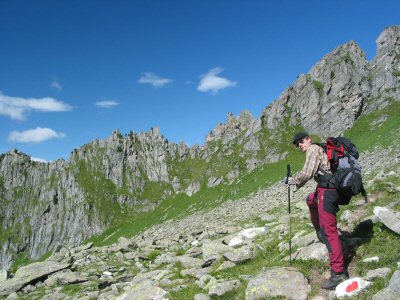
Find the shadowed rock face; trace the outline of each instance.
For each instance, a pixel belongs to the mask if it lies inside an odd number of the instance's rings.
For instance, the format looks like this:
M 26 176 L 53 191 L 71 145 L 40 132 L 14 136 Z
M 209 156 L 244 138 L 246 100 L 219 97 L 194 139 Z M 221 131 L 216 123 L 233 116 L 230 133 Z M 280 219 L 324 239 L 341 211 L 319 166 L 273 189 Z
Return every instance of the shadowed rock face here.
M 359 116 L 387 103 L 388 96 L 399 100 L 400 44 L 400 26 L 386 28 L 377 40 L 378 50 L 376 57 L 369 63 L 360 47 L 353 41 L 339 47 L 324 57 L 306 74 L 300 75 L 295 83 L 286 89 L 278 99 L 264 110 L 260 118 L 256 119 L 247 110 L 236 117 L 229 113 L 226 124 L 220 124 L 208 135 L 206 143 L 201 147 L 197 145 L 191 148 L 184 143 L 177 144 L 169 142 L 156 127 L 148 132 L 124 136 L 117 130 L 108 139 L 94 141 L 73 151 L 68 161 L 60 160 L 50 163 L 32 162 L 30 157 L 16 150 L 0 156 L 0 221 L 2 229 L 0 236 L 0 268 L 8 269 L 17 253 L 24 253 L 32 258 L 37 258 L 49 251 L 64 245 L 74 246 L 93 235 L 103 232 L 123 207 L 139 211 L 150 211 L 162 200 L 175 193 L 185 193 L 191 196 L 200 189 L 201 184 L 198 179 L 188 180 L 184 173 L 179 174 L 171 167 L 190 159 L 198 159 L 208 163 L 214 154 L 222 161 L 233 152 L 233 146 L 243 145 L 246 171 L 252 170 L 261 164 L 276 161 L 285 157 L 285 153 L 270 151 L 263 160 L 256 156 L 265 145 L 261 144 L 260 137 L 262 131 L 267 129 L 273 132 L 283 124 L 283 120 L 289 118 L 290 125 L 301 125 L 312 134 L 324 136 L 338 135 L 351 126 Z M 238 165 L 233 165 L 225 176 L 212 174 L 212 168 L 208 169 L 206 184 L 210 187 L 232 181 L 243 174 Z M 146 198 L 145 188 L 148 183 L 162 186 L 162 192 L 156 202 Z

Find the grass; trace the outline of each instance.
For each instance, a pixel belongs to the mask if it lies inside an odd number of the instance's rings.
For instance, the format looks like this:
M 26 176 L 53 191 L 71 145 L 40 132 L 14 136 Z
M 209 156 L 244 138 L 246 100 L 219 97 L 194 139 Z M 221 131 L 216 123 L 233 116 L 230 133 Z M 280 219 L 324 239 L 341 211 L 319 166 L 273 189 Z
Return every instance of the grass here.
M 377 146 L 387 147 L 393 144 L 394 140 L 398 139 L 400 136 L 399 130 L 400 126 L 400 101 L 396 101 L 392 99 L 390 104 L 381 110 L 373 112 L 359 119 L 354 123 L 353 127 L 344 133 L 344 136 L 350 138 L 357 146 L 361 152 L 372 149 Z M 383 117 L 381 116 L 386 116 L 386 120 L 376 127 L 372 126 L 376 122 Z
M 317 91 L 320 97 L 324 96 L 323 95 L 324 90 L 323 92 L 323 90 L 324 86 L 322 82 L 315 80 L 312 81 L 314 87 Z

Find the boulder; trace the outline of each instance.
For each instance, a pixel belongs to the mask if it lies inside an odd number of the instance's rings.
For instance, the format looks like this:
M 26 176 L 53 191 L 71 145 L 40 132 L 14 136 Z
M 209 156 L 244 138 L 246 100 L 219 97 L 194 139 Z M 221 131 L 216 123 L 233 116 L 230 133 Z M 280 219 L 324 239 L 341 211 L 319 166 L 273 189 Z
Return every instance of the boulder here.
M 217 257 L 225 253 L 233 250 L 233 248 L 226 245 L 222 244 L 222 242 L 217 240 L 218 241 L 213 241 L 206 243 L 202 244 L 203 259 L 206 260 Z
M 386 207 L 378 207 L 378 206 L 374 208 L 374 213 L 383 224 L 390 229 L 398 234 L 400 234 L 400 213 Z
M 168 292 L 164 290 L 159 287 L 155 286 L 153 281 L 147 279 L 143 281 L 127 290 L 127 292 L 123 294 L 116 298 L 116 300 L 131 300 L 133 299 L 138 300 L 163 300 L 168 298 Z
M 245 262 L 249 260 L 254 258 L 257 254 L 257 252 L 255 248 L 250 246 L 244 246 L 242 247 L 234 250 L 230 252 L 225 253 L 223 256 L 228 260 L 236 264 L 244 263 Z
M 306 278 L 294 268 L 283 268 L 278 267 L 274 268 L 268 268 L 263 271 L 256 277 L 250 280 L 247 287 L 245 297 L 246 300 L 253 300 L 264 299 L 281 296 L 293 300 L 306 300 L 311 291 L 311 288 Z
M 240 281 L 238 280 L 229 280 L 231 281 L 219 282 L 218 282 L 209 286 L 209 295 L 212 296 L 222 296 L 229 292 L 233 290 L 236 290 L 240 285 Z
M 385 278 L 391 271 L 391 269 L 389 268 L 379 268 L 381 269 L 376 269 L 368 271 L 368 272 L 365 278 L 367 279 L 365 280 L 372 280 L 378 278 Z
M 328 257 L 328 252 L 326 247 L 324 244 L 320 243 L 316 243 L 310 245 L 306 247 L 299 248 L 293 255 L 292 253 L 292 259 L 295 260 L 307 260 L 314 259 L 322 261 L 327 261 L 329 256 Z M 287 257 L 286 260 L 288 259 Z
M 60 285 L 68 284 L 72 284 L 84 282 L 88 281 L 87 277 L 79 273 L 73 272 L 70 270 L 64 270 L 51 275 L 50 275 L 48 279 L 45 282 L 47 286 L 53 286 L 57 284 L 62 284 Z
M 203 262 L 203 260 L 196 258 L 195 258 L 188 256 L 178 256 L 177 259 L 182 265 L 185 268 L 198 268 L 202 266 Z
M 12 279 L 6 281 L 1 285 L 0 290 L 0 296 L 8 295 L 14 292 L 18 291 L 30 283 L 42 278 L 46 277 L 51 274 L 56 272 L 70 267 L 70 264 L 65 264 L 57 262 L 51 261 L 44 261 L 35 263 L 22 267 L 18 269 L 15 275 Z
M 396 270 L 398 271 L 395 271 L 391 278 L 390 282 L 388 287 L 392 290 L 398 293 L 400 293 L 400 270 Z

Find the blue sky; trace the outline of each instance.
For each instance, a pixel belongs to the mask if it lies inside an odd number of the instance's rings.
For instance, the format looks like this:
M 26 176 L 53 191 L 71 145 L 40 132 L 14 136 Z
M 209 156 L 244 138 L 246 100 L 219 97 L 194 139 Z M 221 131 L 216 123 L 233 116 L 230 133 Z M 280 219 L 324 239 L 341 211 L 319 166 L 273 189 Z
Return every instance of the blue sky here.
M 301 73 L 307 73 L 318 60 L 338 46 L 354 39 L 367 54 L 369 60 L 376 55 L 376 39 L 386 26 L 400 24 L 400 1 L 285 1 L 220 1 L 216 0 L 188 1 L 179 0 L 139 1 L 58 1 L 0 0 L 0 154 L 16 148 L 38 159 L 52 161 L 63 157 L 67 160 L 72 150 L 96 139 L 106 139 L 117 128 L 124 134 L 147 131 L 154 127 L 160 127 L 162 135 L 175 142 L 185 141 L 188 145 L 203 144 L 206 136 L 219 123 L 225 123 L 229 111 L 236 116 L 247 108 L 258 118 L 263 109 L 280 95 Z

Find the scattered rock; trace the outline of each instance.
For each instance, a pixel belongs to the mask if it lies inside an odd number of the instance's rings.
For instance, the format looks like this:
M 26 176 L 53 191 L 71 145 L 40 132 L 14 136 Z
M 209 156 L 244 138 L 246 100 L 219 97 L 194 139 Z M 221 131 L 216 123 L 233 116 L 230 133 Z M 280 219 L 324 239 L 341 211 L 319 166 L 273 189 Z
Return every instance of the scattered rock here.
M 209 300 L 211 299 L 209 295 L 205 294 L 197 294 L 194 296 L 194 300 Z
M 245 262 L 251 259 L 256 257 L 257 253 L 255 247 L 249 246 L 244 246 L 242 247 L 234 250 L 230 252 L 225 253 L 223 256 L 228 260 L 236 264 L 244 263 Z
M 379 260 L 379 257 L 375 256 L 376 257 L 371 257 L 363 259 L 362 262 L 366 263 L 375 262 L 379 262 L 380 258 Z
M 226 261 L 224 262 L 217 268 L 216 272 L 217 272 L 228 269 L 232 268 L 236 266 L 236 264 L 230 261 Z
M 231 291 L 237 289 L 240 285 L 240 281 L 238 280 L 230 280 L 232 281 L 219 282 L 210 286 L 209 289 L 209 295 L 212 296 L 222 296 Z
M 378 278 L 385 278 L 391 271 L 391 269 L 389 268 L 379 268 L 381 269 L 376 269 L 368 271 L 367 275 L 366 275 L 365 279 L 370 281 L 371 280 Z
M 265 298 L 282 296 L 294 300 L 306 300 L 311 291 L 311 288 L 303 274 L 302 274 L 293 268 L 267 268 L 256 277 L 249 281 L 246 291 L 246 300 L 266 299 Z
M 389 208 L 385 207 L 375 207 L 374 209 L 374 213 L 378 218 L 384 225 L 398 234 L 400 234 L 400 213 L 397 212 Z
M 64 264 L 52 261 L 46 261 L 42 262 L 33 263 L 18 269 L 15 275 L 12 279 L 5 281 L 0 287 L 0 296 L 8 295 L 19 290 L 30 283 L 56 272 L 70 267 L 70 264 Z
M 128 300 L 132 299 L 141 300 L 162 300 L 167 299 L 167 298 L 169 294 L 168 292 L 154 285 L 154 282 L 146 279 L 140 283 L 128 289 L 127 292 L 116 298 L 116 300 Z

